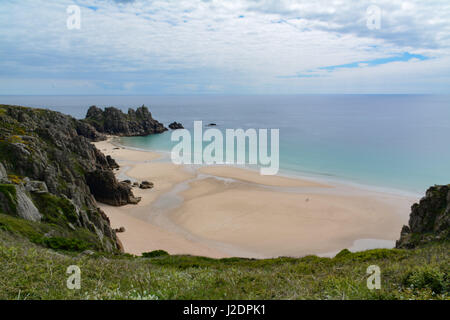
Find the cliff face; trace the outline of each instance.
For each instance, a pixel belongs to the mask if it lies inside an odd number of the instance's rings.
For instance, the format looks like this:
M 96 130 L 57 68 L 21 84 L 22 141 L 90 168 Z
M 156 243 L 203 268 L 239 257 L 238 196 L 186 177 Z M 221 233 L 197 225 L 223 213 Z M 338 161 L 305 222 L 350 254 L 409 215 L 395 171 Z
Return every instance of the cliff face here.
M 143 106 L 135 110 L 129 109 L 127 114 L 116 108 L 112 107 L 106 108 L 103 110 L 95 106 L 91 106 L 88 111 L 84 122 L 93 126 L 98 132 L 107 134 L 123 136 L 142 136 L 157 133 L 161 133 L 167 130 L 163 125 L 153 118 L 147 107 Z
M 433 241 L 450 240 L 450 185 L 443 185 L 441 186 L 434 186 L 428 189 L 425 196 L 417 203 L 413 205 L 409 221 L 409 225 L 402 228 L 400 239 L 396 243 L 396 248 L 413 248 L 421 244 Z
M 95 235 L 95 245 L 97 249 L 112 251 L 118 248 L 115 233 L 111 228 L 107 217 L 97 206 L 94 195 L 100 195 L 100 201 L 114 205 L 122 205 L 136 202 L 129 185 L 117 182 L 111 170 L 118 166 L 113 160 L 104 156 L 90 141 L 105 138 L 89 124 L 54 111 L 11 106 L 0 105 L 0 212 L 23 218 L 30 221 L 56 224 L 61 228 L 59 236 L 68 235 L 72 232 L 89 232 Z

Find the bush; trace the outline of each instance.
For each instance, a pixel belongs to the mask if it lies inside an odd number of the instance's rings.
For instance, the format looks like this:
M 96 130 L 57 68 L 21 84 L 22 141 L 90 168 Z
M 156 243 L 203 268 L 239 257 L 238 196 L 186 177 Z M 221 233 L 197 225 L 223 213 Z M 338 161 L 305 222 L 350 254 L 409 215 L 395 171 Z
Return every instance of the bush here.
M 39 210 L 43 215 L 43 222 L 53 223 L 64 227 L 67 225 L 67 221 L 73 223 L 77 221 L 77 217 L 76 210 L 72 203 L 67 199 L 58 197 L 47 193 L 42 194 L 33 194 L 33 201 Z
M 164 256 L 168 256 L 169 254 L 169 253 L 163 250 L 153 250 L 155 251 L 147 252 L 142 253 L 142 257 L 147 258 L 151 258 Z
M 351 253 L 348 249 L 344 249 L 342 250 L 334 257 L 338 259 L 352 254 Z
M 72 239 L 60 237 L 52 237 L 50 238 L 43 238 L 42 240 L 42 244 L 50 248 L 55 250 L 76 251 L 83 251 L 89 248 L 90 246 L 89 244 L 83 241 L 76 239 Z
M 0 184 L 0 201 L 4 201 L 6 203 L 2 204 L 0 202 L 0 212 L 2 207 L 5 212 L 11 214 L 16 216 L 17 210 L 17 205 L 16 190 L 14 185 L 10 184 Z
M 449 291 L 449 283 L 447 274 L 435 268 L 430 267 L 426 266 L 407 273 L 403 280 L 403 285 L 413 289 L 431 289 L 435 294 L 448 293 Z

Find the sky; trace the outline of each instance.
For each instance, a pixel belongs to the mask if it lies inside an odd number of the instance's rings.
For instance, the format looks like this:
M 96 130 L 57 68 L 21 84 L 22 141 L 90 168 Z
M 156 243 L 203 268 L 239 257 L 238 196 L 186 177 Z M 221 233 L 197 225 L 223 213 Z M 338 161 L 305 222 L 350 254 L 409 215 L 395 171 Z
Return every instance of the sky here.
M 209 94 L 381 94 L 403 93 L 450 94 L 450 1 L 418 1 L 374 0 L 370 1 L 232 0 L 169 0 L 163 1 L 141 0 L 0 0 L 0 95 L 51 95 L 68 94 L 72 95 Z M 77 16 L 70 6 L 77 6 L 80 10 Z

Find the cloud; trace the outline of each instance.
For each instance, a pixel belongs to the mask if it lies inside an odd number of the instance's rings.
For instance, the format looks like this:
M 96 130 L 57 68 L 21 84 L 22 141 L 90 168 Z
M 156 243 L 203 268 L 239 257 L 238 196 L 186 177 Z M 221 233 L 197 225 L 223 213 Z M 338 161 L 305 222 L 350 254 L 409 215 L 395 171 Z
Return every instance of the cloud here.
M 381 29 L 369 30 L 366 25 L 367 15 L 366 10 L 372 1 L 333 1 L 257 0 L 237 1 L 205 0 L 129 1 L 107 0 L 64 0 L 52 3 L 42 0 L 25 0 L 20 2 L 5 0 L 0 3 L 0 78 L 17 80 L 11 82 L 18 85 L 20 79 L 29 79 L 13 90 L 11 86 L 0 88 L 0 94 L 33 90 L 32 81 L 77 83 L 74 87 L 62 86 L 58 92 L 50 87 L 42 87 L 43 94 L 62 93 L 78 94 L 93 90 L 103 94 L 114 93 L 198 93 L 214 91 L 220 93 L 292 93 L 330 91 L 340 88 L 343 75 L 349 71 L 357 78 L 362 69 L 381 70 L 390 74 L 397 69 L 397 62 L 420 71 L 417 81 L 429 81 L 421 86 L 432 93 L 437 89 L 435 80 L 448 81 L 445 72 L 449 67 L 447 59 L 450 55 L 450 4 L 446 1 L 392 1 L 378 0 L 374 3 L 381 8 Z M 405 90 L 405 78 L 398 77 L 399 84 L 383 88 L 379 79 L 367 77 L 362 85 L 354 84 L 355 93 L 372 87 L 378 90 Z M 81 9 L 81 30 L 67 30 L 67 5 L 79 5 Z M 433 57 L 434 63 L 429 69 L 420 67 L 429 62 L 421 57 Z

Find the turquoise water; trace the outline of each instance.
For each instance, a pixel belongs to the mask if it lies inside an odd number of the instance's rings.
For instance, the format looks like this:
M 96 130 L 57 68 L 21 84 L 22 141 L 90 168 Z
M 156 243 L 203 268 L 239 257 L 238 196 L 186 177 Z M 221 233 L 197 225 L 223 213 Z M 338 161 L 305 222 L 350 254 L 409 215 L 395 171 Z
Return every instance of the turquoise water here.
M 89 105 L 108 106 L 112 105 L 125 109 L 146 104 L 155 118 L 167 125 L 173 121 L 181 122 L 188 129 L 192 129 L 194 120 L 202 120 L 205 124 L 213 122 L 218 124 L 217 129 L 280 128 L 280 168 L 285 172 L 313 175 L 373 186 L 423 193 L 430 185 L 450 183 L 450 96 L 406 95 L 305 95 L 301 96 L 85 96 L 6 96 L 0 97 L 0 103 L 11 103 L 39 107 L 46 107 L 67 113 L 79 118 L 83 118 Z M 170 151 L 174 144 L 170 140 L 171 131 L 160 135 L 123 138 L 122 143 L 128 146 L 150 150 Z

